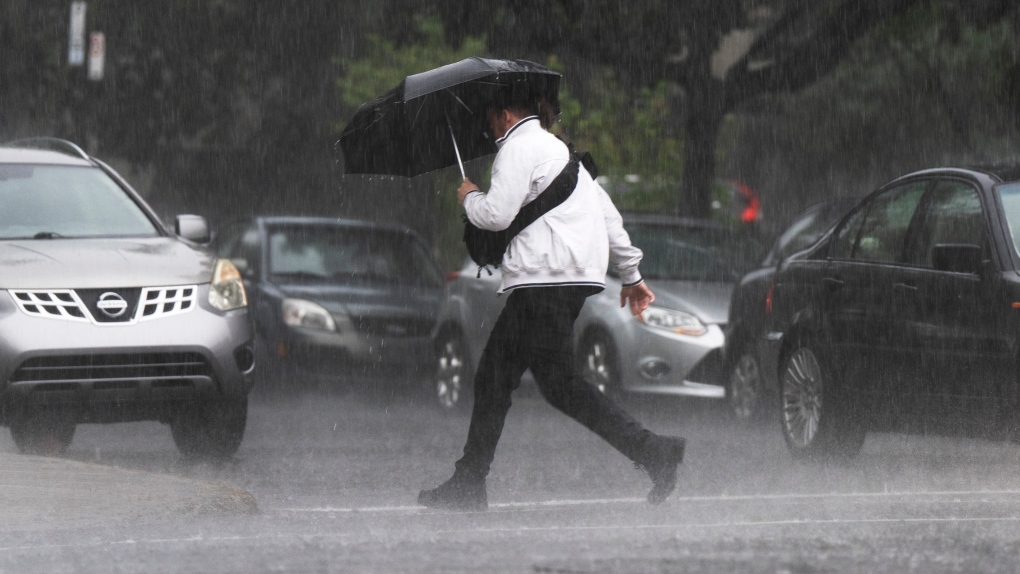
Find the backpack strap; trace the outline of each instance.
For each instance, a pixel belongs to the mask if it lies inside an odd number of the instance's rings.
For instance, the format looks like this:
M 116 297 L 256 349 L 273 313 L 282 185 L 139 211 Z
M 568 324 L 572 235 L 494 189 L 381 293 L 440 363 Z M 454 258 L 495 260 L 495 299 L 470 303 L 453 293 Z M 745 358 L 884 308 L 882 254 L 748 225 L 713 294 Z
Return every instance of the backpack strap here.
M 506 240 L 507 244 L 522 230 L 533 223 L 545 214 L 564 202 L 576 188 L 579 174 L 580 157 L 576 154 L 572 154 L 571 159 L 548 187 L 531 202 L 522 207 L 506 230 Z

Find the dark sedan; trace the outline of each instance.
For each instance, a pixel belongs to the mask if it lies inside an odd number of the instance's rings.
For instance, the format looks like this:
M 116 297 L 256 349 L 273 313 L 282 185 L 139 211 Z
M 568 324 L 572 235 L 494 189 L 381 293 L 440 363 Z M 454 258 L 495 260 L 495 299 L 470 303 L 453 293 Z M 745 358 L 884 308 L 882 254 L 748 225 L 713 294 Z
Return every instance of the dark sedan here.
M 217 238 L 214 247 L 223 257 L 229 257 L 241 271 L 250 297 L 260 361 L 259 378 L 264 385 L 332 384 L 341 380 L 388 377 L 411 382 L 422 367 L 432 360 L 430 333 L 436 320 L 443 289 L 443 274 L 421 238 L 406 228 L 363 221 L 302 217 L 261 217 L 227 227 Z
M 1018 335 L 1020 326 L 1020 181 L 985 170 L 935 169 L 907 174 L 872 192 L 815 245 L 783 262 L 774 279 L 769 339 L 778 360 L 781 391 L 781 430 L 791 452 L 797 457 L 854 456 L 860 449 L 869 430 L 917 432 L 1018 439 Z
M 858 202 L 860 198 L 838 198 L 813 205 L 797 216 L 776 240 L 759 268 L 743 276 L 732 292 L 725 341 L 725 358 L 724 369 L 728 402 L 735 418 L 739 420 L 760 420 L 772 412 L 778 387 L 774 369 L 770 368 L 765 352 L 766 318 L 766 305 L 769 290 L 777 265 L 786 257 L 809 246 L 820 238 L 838 219 Z

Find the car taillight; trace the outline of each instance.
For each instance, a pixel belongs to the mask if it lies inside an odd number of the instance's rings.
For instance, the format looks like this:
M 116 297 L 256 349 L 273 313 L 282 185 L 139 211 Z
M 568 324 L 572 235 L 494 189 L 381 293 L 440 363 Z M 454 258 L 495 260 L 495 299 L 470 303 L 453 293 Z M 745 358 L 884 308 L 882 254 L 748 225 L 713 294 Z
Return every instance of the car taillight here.
M 765 311 L 767 315 L 772 314 L 774 292 L 775 286 L 775 281 L 770 282 L 770 283 L 765 303 Z
M 461 274 L 460 271 L 449 271 L 445 276 L 445 280 L 446 282 L 450 282 L 460 277 Z

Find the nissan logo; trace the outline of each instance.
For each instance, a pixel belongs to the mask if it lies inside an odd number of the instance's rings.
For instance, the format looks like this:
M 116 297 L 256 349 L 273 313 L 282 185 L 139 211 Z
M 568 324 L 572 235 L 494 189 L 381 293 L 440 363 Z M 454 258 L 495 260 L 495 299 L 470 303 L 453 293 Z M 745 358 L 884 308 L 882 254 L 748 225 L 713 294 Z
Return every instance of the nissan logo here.
M 101 294 L 96 307 L 109 317 L 114 318 L 118 317 L 124 314 L 128 306 L 127 302 L 118 294 L 114 292 L 108 292 Z

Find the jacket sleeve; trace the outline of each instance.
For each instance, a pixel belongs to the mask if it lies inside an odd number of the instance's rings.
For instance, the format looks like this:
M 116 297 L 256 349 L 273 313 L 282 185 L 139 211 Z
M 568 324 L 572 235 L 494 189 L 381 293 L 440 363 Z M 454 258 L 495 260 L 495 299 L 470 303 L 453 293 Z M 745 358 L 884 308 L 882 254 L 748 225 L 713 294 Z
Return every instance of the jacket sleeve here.
M 517 214 L 531 190 L 532 169 L 523 149 L 518 146 L 504 146 L 496 156 L 492 168 L 491 184 L 488 193 L 471 193 L 466 196 L 463 204 L 469 220 L 478 228 L 493 231 L 499 231 L 507 228 Z
M 631 286 L 641 283 L 643 280 L 638 269 L 643 254 L 640 249 L 632 245 L 629 235 L 623 226 L 622 217 L 605 190 L 595 181 L 597 192 L 606 224 L 609 246 L 609 254 L 610 264 L 617 272 L 624 286 Z

